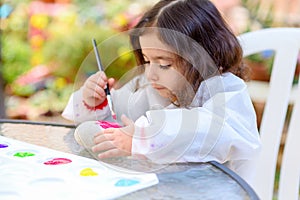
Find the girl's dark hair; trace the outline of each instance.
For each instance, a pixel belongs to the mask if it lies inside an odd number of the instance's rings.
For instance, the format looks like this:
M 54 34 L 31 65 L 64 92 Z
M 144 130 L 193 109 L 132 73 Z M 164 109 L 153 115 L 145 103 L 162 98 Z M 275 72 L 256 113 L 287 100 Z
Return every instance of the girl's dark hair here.
M 153 27 L 157 28 L 159 35 L 159 39 L 176 51 L 178 55 L 186 60 L 183 71 L 183 74 L 192 85 L 193 83 L 195 92 L 203 80 L 218 73 L 231 72 L 239 77 L 247 80 L 248 70 L 242 61 L 242 49 L 237 39 L 217 9 L 211 1 L 207 0 L 161 0 L 145 13 L 130 34 L 130 39 L 138 65 L 142 65 L 145 63 L 139 41 L 139 37 L 143 34 L 147 27 Z M 207 67 L 203 67 L 203 59 L 201 59 L 205 52 L 214 64 L 214 69 Z

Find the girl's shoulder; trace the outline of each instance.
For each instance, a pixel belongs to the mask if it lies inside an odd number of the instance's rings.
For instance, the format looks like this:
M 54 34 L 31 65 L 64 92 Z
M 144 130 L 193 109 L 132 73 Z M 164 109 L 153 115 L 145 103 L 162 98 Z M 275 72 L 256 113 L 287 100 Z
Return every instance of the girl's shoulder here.
M 235 75 L 229 72 L 224 73 L 224 74 L 212 77 L 204 81 L 202 81 L 200 85 L 193 101 L 192 104 L 193 105 L 201 106 L 207 101 L 218 94 L 233 93 L 231 92 L 238 93 L 243 93 L 247 87 L 245 83 L 242 79 Z
M 224 86 L 225 91 L 229 90 L 230 92 L 232 89 L 236 89 L 238 90 L 246 88 L 246 84 L 244 80 L 234 74 L 230 72 L 227 72 L 221 75 L 223 84 Z
M 239 87 L 237 86 L 244 88 L 246 85 L 245 81 L 239 77 L 234 74 L 230 72 L 227 72 L 220 75 L 212 77 L 202 82 L 200 86 L 202 85 L 220 88 L 220 87 L 224 89 L 225 90 L 229 89 L 234 86 L 235 87 Z

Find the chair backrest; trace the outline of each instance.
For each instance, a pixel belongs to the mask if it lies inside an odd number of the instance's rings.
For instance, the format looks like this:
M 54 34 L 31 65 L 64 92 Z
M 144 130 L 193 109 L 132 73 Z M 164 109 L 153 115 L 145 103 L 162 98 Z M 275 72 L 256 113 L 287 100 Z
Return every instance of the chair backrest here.
M 262 152 L 257 164 L 257 172 L 253 186 L 254 189 L 262 200 L 272 200 L 278 152 L 279 149 L 287 112 L 291 96 L 292 87 L 298 87 L 293 84 L 294 75 L 300 48 L 300 28 L 269 28 L 242 34 L 238 37 L 244 52 L 244 57 L 267 50 L 272 50 L 275 52 L 268 92 L 259 131 L 261 136 L 262 144 Z M 299 198 L 300 158 L 300 92 L 297 88 L 293 106 L 292 115 L 290 121 L 284 148 L 280 171 L 278 194 L 278 200 L 286 199 L 295 200 Z

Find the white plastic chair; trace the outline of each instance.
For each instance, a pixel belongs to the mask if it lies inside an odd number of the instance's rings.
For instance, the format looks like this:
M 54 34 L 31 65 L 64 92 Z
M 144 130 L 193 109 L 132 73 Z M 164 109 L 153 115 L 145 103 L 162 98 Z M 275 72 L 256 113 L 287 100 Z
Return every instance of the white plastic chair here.
M 289 103 L 294 105 L 285 143 L 283 155 L 281 164 L 278 194 L 278 200 L 294 200 L 299 199 L 300 163 L 300 91 L 297 86 L 292 86 L 297 60 L 300 48 L 300 28 L 270 28 L 241 34 L 238 38 L 244 50 L 244 57 L 267 50 L 274 50 L 275 54 L 269 86 L 263 85 L 265 95 L 265 106 L 260 127 L 260 132 L 262 143 L 262 153 L 257 163 L 257 173 L 254 182 L 252 186 L 262 200 L 272 200 L 273 195 L 275 175 L 278 152 L 280 145 L 283 130 L 287 111 Z M 260 83 L 250 81 L 249 86 L 250 95 L 255 98 L 255 91 L 261 90 Z

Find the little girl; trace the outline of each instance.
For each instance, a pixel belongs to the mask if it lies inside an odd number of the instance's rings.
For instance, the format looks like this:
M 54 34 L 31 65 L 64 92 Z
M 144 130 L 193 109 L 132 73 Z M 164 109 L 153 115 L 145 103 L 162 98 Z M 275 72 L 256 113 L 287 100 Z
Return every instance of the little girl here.
M 89 77 L 81 88 L 72 95 L 66 108 L 63 112 L 63 116 L 80 124 L 75 131 L 75 137 L 78 142 L 92 151 L 98 159 L 117 156 L 136 156 L 150 160 L 157 163 L 192 162 L 205 162 L 214 160 L 225 164 L 249 182 L 254 172 L 254 160 L 259 153 L 260 141 L 256 121 L 256 116 L 244 80 L 247 74 L 247 69 L 242 63 L 242 49 L 236 38 L 227 25 L 214 5 L 209 0 L 161 0 L 148 11 L 142 17 L 130 34 L 130 39 L 137 62 L 139 73 L 131 80 L 119 89 L 111 89 L 113 102 L 113 110 L 116 115 L 115 121 L 108 106 L 104 90 L 107 84 L 112 88 L 114 84 L 114 79 L 108 79 L 103 72 L 99 72 Z

